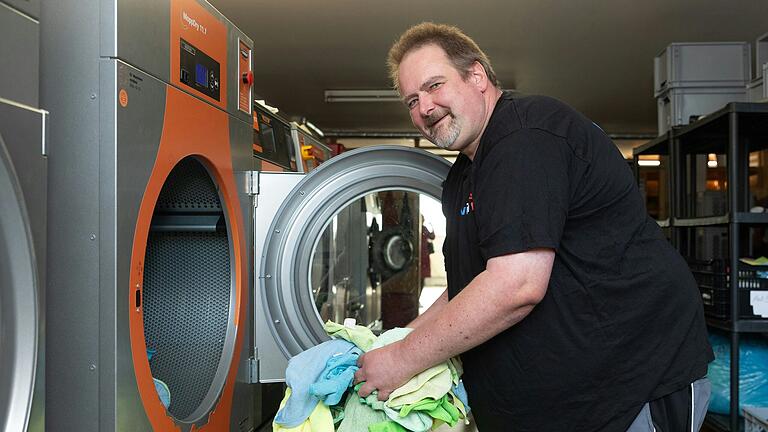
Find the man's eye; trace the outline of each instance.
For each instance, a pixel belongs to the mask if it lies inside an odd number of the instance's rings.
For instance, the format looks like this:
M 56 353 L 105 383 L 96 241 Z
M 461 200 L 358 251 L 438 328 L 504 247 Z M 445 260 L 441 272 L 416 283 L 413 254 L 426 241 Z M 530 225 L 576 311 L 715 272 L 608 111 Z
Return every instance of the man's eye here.
M 438 83 L 434 83 L 428 87 L 432 90 L 439 88 L 442 84 L 442 82 L 436 82 Z
M 407 102 L 407 107 L 410 109 L 414 108 L 416 105 L 418 100 L 416 99 L 412 99 Z

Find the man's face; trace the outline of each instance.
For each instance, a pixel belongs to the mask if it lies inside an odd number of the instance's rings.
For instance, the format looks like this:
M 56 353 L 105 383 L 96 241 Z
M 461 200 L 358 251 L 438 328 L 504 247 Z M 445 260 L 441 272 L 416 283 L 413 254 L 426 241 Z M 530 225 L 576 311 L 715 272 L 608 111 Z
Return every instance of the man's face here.
M 419 48 L 406 54 L 399 65 L 398 76 L 400 90 L 404 102 L 408 108 L 413 123 L 426 138 L 441 148 L 462 151 L 466 149 L 474 153 L 474 147 L 479 139 L 483 129 L 485 108 L 482 92 L 475 75 L 470 74 L 465 81 L 440 47 L 431 44 Z M 471 144 L 473 148 L 467 149 Z

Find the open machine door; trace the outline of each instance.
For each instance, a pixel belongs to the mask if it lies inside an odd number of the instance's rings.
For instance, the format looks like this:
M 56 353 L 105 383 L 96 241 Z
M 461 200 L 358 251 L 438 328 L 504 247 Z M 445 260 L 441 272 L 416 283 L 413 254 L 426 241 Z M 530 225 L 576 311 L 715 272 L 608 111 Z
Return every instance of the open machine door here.
M 327 320 L 339 321 L 351 316 L 376 331 L 406 324 L 418 315 L 419 297 L 427 277 L 424 260 L 429 258 L 430 237 L 422 234 L 436 213 L 441 218 L 439 202 L 443 181 L 451 167 L 447 161 L 422 150 L 396 146 L 379 146 L 352 151 L 327 161 L 309 174 L 259 172 L 256 177 L 255 237 L 254 354 L 251 377 L 258 382 L 283 381 L 288 358 L 327 339 L 322 324 Z

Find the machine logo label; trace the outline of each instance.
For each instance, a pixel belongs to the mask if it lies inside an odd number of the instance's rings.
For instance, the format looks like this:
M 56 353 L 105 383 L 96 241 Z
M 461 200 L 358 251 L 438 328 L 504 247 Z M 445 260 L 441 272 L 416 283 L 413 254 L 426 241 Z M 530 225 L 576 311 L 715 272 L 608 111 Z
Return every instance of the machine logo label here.
M 193 18 L 188 15 L 186 11 L 182 11 L 182 17 L 184 21 L 188 24 L 188 26 L 193 28 L 203 34 L 207 34 L 207 30 L 205 26 L 199 23 Z M 188 29 L 187 25 L 183 26 Z
M 120 89 L 119 94 L 119 102 L 121 106 L 125 108 L 127 106 L 128 102 L 128 95 L 125 89 Z

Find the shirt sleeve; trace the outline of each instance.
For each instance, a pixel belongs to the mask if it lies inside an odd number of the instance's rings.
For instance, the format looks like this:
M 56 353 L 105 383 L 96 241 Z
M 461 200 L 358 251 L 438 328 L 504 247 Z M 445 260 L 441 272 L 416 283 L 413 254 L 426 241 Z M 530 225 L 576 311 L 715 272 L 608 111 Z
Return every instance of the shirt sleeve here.
M 482 255 L 486 260 L 493 257 L 522 252 L 537 248 L 558 248 L 568 212 L 570 192 L 569 169 L 573 154 L 565 139 L 540 129 L 520 129 L 501 139 L 483 158 L 474 175 L 473 197 Z

